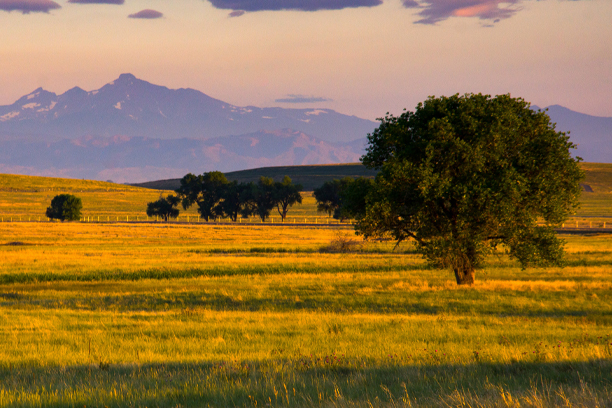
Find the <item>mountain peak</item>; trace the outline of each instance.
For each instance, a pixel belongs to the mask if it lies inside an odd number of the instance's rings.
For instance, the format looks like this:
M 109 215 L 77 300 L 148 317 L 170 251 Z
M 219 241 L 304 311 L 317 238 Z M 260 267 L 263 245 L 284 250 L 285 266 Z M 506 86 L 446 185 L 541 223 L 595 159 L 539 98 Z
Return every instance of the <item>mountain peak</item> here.
M 136 78 L 133 74 L 129 73 L 121 73 L 119 77 L 120 81 L 122 79 L 136 79 Z
M 137 79 L 133 74 L 129 73 L 124 73 L 119 76 L 119 78 L 114 82 L 117 83 L 117 82 L 122 83 L 129 82 Z
M 81 94 L 87 94 L 87 92 L 81 88 L 77 86 L 75 86 L 64 93 L 64 95 Z

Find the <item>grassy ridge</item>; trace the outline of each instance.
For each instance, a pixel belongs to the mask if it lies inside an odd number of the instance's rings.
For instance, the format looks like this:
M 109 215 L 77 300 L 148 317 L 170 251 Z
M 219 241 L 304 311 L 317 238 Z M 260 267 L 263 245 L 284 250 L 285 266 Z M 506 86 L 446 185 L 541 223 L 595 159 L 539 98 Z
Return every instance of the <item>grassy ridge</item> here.
M 0 191 L 5 192 L 51 192 L 55 191 L 60 192 L 99 192 L 110 191 L 114 192 L 121 191 L 137 192 L 141 190 L 134 186 L 91 180 L 84 180 L 46 177 L 0 174 Z
M 351 163 L 350 164 L 318 165 L 286 166 L 260 168 L 224 173 L 229 180 L 235 180 L 239 182 L 256 182 L 260 176 L 272 177 L 279 182 L 285 175 L 290 176 L 295 183 L 301 183 L 306 191 L 311 191 L 320 186 L 325 182 L 346 177 L 374 177 L 377 172 L 368 169 L 359 163 Z M 612 193 L 612 163 L 580 163 L 586 175 L 584 183 L 590 186 L 595 193 Z M 180 186 L 180 179 L 169 179 L 132 184 L 136 186 L 155 189 L 174 190 Z
M 266 167 L 225 173 L 226 177 L 231 181 L 246 182 L 257 182 L 261 176 L 270 177 L 277 181 L 282 181 L 282 178 L 286 175 L 290 177 L 294 183 L 300 184 L 304 187 L 304 191 L 312 191 L 316 188 L 320 187 L 325 182 L 346 177 L 374 177 L 377 172 L 366 168 L 361 163 L 350 163 L 348 164 L 312 165 L 284 166 Z M 142 183 L 133 184 L 133 185 L 147 188 L 175 190 L 180 186 L 180 179 L 169 179 Z

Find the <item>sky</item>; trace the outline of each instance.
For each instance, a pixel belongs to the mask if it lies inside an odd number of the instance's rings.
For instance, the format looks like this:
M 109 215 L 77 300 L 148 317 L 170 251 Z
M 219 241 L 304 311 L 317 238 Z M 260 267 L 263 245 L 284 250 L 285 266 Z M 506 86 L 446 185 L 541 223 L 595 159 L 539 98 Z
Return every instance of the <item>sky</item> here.
M 0 105 L 8 105 L 39 87 L 60 94 L 76 85 L 90 92 L 116 79 L 122 73 L 131 73 L 144 80 L 171 88 L 195 88 L 212 97 L 239 106 L 299 108 L 326 108 L 372 120 L 389 113 L 400 114 L 404 108 L 411 110 L 429 96 L 471 93 L 510 94 L 542 107 L 557 104 L 587 114 L 612 117 L 612 0 L 151 0 L 0 0 Z

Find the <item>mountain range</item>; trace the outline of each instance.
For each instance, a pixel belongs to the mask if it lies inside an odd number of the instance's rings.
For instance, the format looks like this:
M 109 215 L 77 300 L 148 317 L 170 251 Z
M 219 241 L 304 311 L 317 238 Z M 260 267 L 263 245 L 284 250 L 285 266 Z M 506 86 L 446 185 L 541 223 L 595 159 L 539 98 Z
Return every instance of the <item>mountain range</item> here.
M 193 89 L 171 89 L 141 80 L 130 74 L 122 74 L 119 78 L 97 90 L 89 91 L 76 87 L 60 95 L 39 88 L 10 105 L 0 106 L 0 172 L 9 173 L 134 182 L 181 177 L 188 172 L 199 173 L 213 170 L 228 171 L 267 166 L 356 162 L 363 153 L 367 135 L 377 127 L 377 122 L 339 113 L 329 109 L 298 109 L 239 107 L 213 98 Z M 548 107 L 548 113 L 558 130 L 571 131 L 570 139 L 579 146 L 575 153 L 588 162 L 611 162 L 612 155 L 612 118 L 590 116 L 556 105 Z
M 141 80 L 130 74 L 121 74 L 119 78 L 97 90 L 87 92 L 77 86 L 60 95 L 39 88 L 8 106 L 0 106 L 0 135 L 23 137 L 42 137 L 53 140 L 60 138 L 75 138 L 84 136 L 105 137 L 120 136 L 166 139 L 178 139 L 182 138 L 205 139 L 223 136 L 244 134 L 263 130 L 291 128 L 330 142 L 345 142 L 364 137 L 376 127 L 376 122 L 338 113 L 329 109 L 298 109 L 239 107 L 210 97 L 199 91 L 191 89 L 171 89 Z

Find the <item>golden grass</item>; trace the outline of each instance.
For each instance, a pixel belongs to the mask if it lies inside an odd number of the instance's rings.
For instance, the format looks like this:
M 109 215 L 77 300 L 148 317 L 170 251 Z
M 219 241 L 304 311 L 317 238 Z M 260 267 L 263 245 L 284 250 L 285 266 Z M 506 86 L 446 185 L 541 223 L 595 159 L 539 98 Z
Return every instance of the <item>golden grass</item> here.
M 393 253 L 393 242 L 367 243 L 346 253 L 329 252 L 329 245 L 339 234 L 331 228 L 173 224 L 0 222 L 0 373 L 0 406 L 285 406 L 309 407 L 410 406 L 606 406 L 611 399 L 612 343 L 612 236 L 567 236 L 567 267 L 523 270 L 503 254 L 488 259 L 473 288 L 457 287 L 450 272 L 428 267 L 407 243 Z M 122 205 L 127 211 L 145 194 L 138 189 Z M 1 193 L 0 200 L 8 204 L 13 199 Z M 92 200 L 106 192 L 91 192 Z M 350 228 L 342 232 L 353 238 Z

